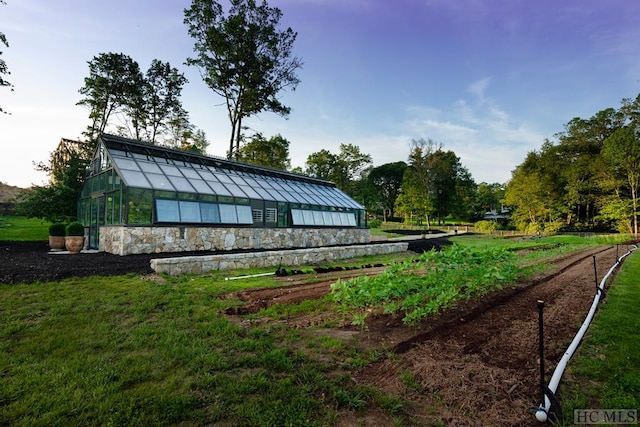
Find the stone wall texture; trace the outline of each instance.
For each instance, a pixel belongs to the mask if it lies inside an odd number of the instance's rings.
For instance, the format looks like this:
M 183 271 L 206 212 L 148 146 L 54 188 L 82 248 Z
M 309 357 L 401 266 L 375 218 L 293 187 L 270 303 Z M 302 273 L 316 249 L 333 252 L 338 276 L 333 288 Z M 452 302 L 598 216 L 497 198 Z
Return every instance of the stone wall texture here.
M 330 247 L 268 251 L 262 252 L 237 253 L 152 259 L 150 263 L 152 269 L 158 273 L 166 273 L 172 275 L 177 275 L 185 273 L 198 274 L 209 271 L 222 270 L 243 269 L 257 267 L 264 267 L 312 265 L 337 260 L 371 255 L 375 255 L 406 251 L 408 247 L 408 242 L 397 242 L 365 245 Z
M 370 243 L 370 234 L 368 229 L 311 228 L 226 228 L 171 226 L 164 227 L 150 226 L 100 226 L 99 251 L 121 255 L 153 253 L 195 251 L 213 251 L 243 249 L 258 249 L 305 248 Z

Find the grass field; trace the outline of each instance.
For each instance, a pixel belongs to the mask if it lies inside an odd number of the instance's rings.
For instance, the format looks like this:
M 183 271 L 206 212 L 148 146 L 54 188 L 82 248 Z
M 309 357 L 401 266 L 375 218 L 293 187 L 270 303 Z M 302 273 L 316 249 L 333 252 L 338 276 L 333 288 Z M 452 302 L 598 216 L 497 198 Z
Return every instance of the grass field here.
M 0 215 L 0 241 L 4 240 L 9 241 L 48 241 L 48 232 L 49 222 L 39 219 L 32 218 L 28 219 L 24 217 L 14 216 L 8 216 Z
M 276 321 L 262 322 L 254 315 L 235 322 L 221 312 L 241 302 L 219 296 L 241 289 L 279 284 L 272 277 L 227 281 L 223 278 L 246 273 L 237 271 L 198 276 L 160 277 L 121 276 L 72 279 L 47 283 L 0 285 L 0 425 L 33 426 L 68 425 L 212 425 L 268 426 L 279 425 L 322 426 L 333 424 L 342 413 L 384 413 L 398 425 L 409 425 L 413 422 L 402 399 L 353 382 L 350 372 L 384 356 L 376 351 L 358 349 L 353 341 L 325 336 L 306 329 L 293 329 Z M 603 388 L 570 397 L 578 405 L 608 396 L 600 405 L 632 405 L 631 392 L 638 394 L 638 323 L 634 318 L 640 299 L 640 291 L 633 279 L 640 276 L 638 261 L 634 269 L 617 276 L 623 285 L 616 284 L 597 318 L 584 353 L 593 362 L 573 368 L 573 374 L 594 379 Z M 17 237 L 45 235 L 24 240 L 46 240 L 46 225 L 3 217 L 12 226 L 0 228 L 0 240 L 9 240 L 8 227 Z M 481 236 L 468 241 L 479 247 L 532 243 Z M 289 307 L 291 311 L 327 309 L 320 300 Z M 605 322 L 607 308 L 619 317 L 619 312 L 629 313 L 630 318 L 614 319 L 614 326 Z M 394 262 L 392 256 L 353 263 Z M 607 383 L 607 372 L 629 372 L 612 379 Z M 531 242 L 544 245 L 555 244 L 540 238 Z M 273 309 L 270 316 L 287 315 Z M 616 328 L 615 341 L 607 332 Z M 605 354 L 602 364 L 592 363 Z M 585 240 L 571 244 L 596 244 Z

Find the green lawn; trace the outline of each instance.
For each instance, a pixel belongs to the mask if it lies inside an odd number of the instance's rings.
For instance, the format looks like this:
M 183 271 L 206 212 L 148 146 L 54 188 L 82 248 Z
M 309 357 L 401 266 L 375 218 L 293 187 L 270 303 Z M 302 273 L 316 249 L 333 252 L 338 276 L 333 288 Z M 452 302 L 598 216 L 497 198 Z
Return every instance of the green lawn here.
M 185 281 L 153 281 L 134 276 L 113 278 L 70 279 L 59 282 L 28 285 L 0 285 L 0 376 L 0 425 L 36 426 L 65 425 L 165 425 L 179 423 L 202 425 L 222 422 L 228 425 L 328 425 L 334 422 L 339 410 L 361 410 L 370 405 L 393 415 L 403 406 L 392 396 L 384 396 L 370 389 L 356 386 L 346 374 L 353 363 L 365 363 L 376 355 L 358 352 L 350 342 L 305 333 L 275 324 L 261 326 L 234 323 L 219 312 L 236 302 L 217 298 L 219 291 L 215 282 Z
M 48 241 L 48 228 L 50 223 L 40 219 L 20 217 L 18 216 L 8 216 L 0 215 L 0 241 Z
M 35 426 L 66 425 L 224 425 L 267 426 L 276 425 L 323 426 L 333 424 L 344 411 L 354 412 L 356 419 L 371 413 L 383 414 L 398 425 L 412 424 L 410 403 L 354 382 L 351 377 L 352 370 L 384 356 L 377 351 L 363 351 L 351 339 L 333 338 L 311 330 L 290 328 L 276 320 L 300 312 L 328 310 L 326 300 L 276 306 L 260 314 L 234 319 L 222 314 L 226 308 L 240 304 L 239 300 L 219 297 L 240 289 L 281 284 L 273 277 L 238 280 L 224 280 L 229 277 L 265 271 L 213 272 L 207 275 L 151 278 L 136 276 L 78 278 L 48 283 L 0 285 L 0 425 Z M 619 388 L 637 391 L 638 354 L 637 332 L 638 325 L 631 316 L 615 343 L 629 345 L 628 360 L 611 359 L 614 365 L 603 368 L 605 373 L 624 363 L 624 372 L 637 373 L 621 377 L 603 393 L 609 395 Z M 617 297 L 616 292 L 633 287 L 635 296 L 630 305 L 614 306 L 616 311 L 637 312 L 639 293 L 637 284 L 614 286 L 596 324 L 616 299 L 629 300 L 627 293 Z M 349 261 L 350 265 L 397 261 L 396 254 L 383 257 Z M 640 275 L 638 265 L 626 275 L 631 279 Z M 620 400 L 603 404 L 616 406 L 633 402 Z M 600 346 L 611 345 L 604 334 Z M 545 239 L 537 239 L 536 244 L 547 245 Z M 495 244 L 486 240 L 476 246 Z
M 637 409 L 640 413 L 640 333 L 640 318 L 639 314 L 640 302 L 640 253 L 633 253 L 624 262 L 614 284 L 607 293 L 606 299 L 601 305 L 575 357 L 569 364 L 567 386 L 560 386 L 560 400 L 563 405 L 566 422 L 573 422 L 573 409 Z

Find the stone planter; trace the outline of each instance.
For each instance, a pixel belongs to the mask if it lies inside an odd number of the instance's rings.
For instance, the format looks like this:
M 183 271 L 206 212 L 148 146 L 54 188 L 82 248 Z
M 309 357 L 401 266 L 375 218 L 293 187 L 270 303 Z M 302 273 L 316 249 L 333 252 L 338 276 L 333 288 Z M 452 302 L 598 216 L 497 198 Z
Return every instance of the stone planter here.
M 63 239 L 65 239 L 65 246 L 67 250 L 71 253 L 80 253 L 84 246 L 84 242 L 85 236 L 67 236 Z
M 65 248 L 65 237 L 63 236 L 49 236 L 49 245 L 51 249 L 51 250 L 56 251 L 64 250 Z

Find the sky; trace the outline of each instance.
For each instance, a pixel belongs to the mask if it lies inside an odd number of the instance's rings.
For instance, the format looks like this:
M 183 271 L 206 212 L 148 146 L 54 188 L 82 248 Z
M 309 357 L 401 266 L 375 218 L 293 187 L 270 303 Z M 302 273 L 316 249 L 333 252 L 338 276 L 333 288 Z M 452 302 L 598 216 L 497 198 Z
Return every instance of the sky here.
M 293 53 L 304 61 L 297 74 L 301 81 L 295 91 L 282 92 L 282 102 L 293 110 L 287 119 L 268 112 L 242 122 L 267 137 L 280 134 L 289 141 L 292 166 L 303 166 L 308 156 L 324 148 L 337 155 L 341 143 L 357 145 L 363 153 L 370 154 L 375 166 L 398 161 L 407 161 L 412 140 L 431 139 L 454 151 L 476 182 L 506 183 L 528 152 L 539 149 L 546 138 L 552 140 L 573 117 L 589 118 L 602 109 L 619 107 L 623 98 L 635 98 L 640 92 L 640 2 L 628 0 L 269 0 L 269 4 L 282 10 L 281 28 L 290 27 L 298 33 Z M 6 76 L 15 89 L 0 88 L 0 106 L 11 114 L 0 114 L 0 182 L 21 187 L 46 184 L 48 177 L 34 168 L 34 163 L 45 162 L 62 138 L 79 139 L 89 123 L 88 108 L 76 105 L 88 70 L 87 62 L 102 52 L 124 53 L 139 63 L 141 70 L 146 70 L 154 58 L 170 63 L 189 79 L 182 92 L 182 102 L 196 128 L 204 130 L 210 143 L 208 154 L 224 156 L 228 145 L 230 126 L 222 99 L 203 83 L 198 69 L 185 65 L 186 58 L 193 57 L 193 43 L 182 20 L 191 0 L 6 0 L 6 5 L 0 4 L 0 29 L 7 37 L 9 48 L 0 47 L 11 75 Z

